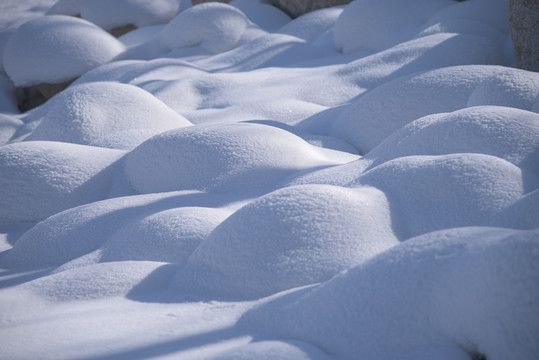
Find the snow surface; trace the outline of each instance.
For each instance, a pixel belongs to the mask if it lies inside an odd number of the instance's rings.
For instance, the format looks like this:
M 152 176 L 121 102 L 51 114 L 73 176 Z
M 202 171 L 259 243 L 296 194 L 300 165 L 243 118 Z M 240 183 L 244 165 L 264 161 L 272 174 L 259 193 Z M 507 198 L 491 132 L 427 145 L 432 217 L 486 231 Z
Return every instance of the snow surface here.
M 4 0 L 0 6 L 0 298 L 0 359 L 347 359 L 534 360 L 539 349 L 539 74 L 513 68 L 513 53 L 503 0 L 356 0 L 348 5 L 323 9 L 292 19 L 266 1 L 246 0 L 192 6 L 188 1 L 90 0 Z M 38 107 L 21 114 L 18 106 L 34 85 L 73 81 L 71 85 Z M 126 24 L 138 27 L 117 39 L 106 32 Z

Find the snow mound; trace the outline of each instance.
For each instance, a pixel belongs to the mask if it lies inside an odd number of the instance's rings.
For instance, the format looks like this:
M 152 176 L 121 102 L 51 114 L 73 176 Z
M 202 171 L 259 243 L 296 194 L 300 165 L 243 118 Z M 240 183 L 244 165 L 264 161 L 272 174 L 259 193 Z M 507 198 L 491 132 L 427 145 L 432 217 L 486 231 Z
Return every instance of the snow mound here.
M 46 106 L 47 111 L 43 116 L 39 124 L 25 140 L 38 140 L 59 141 L 87 145 L 121 149 L 130 149 L 135 147 L 152 136 L 171 129 L 193 125 L 189 121 L 182 117 L 149 93 L 133 85 L 109 82 L 97 82 L 72 86 L 50 100 Z
M 114 169 L 113 163 L 124 155 L 123 151 L 107 149 L 57 142 L 25 142 L 6 145 L 0 148 L 0 199 L 0 220 L 34 221 L 43 219 L 51 215 L 66 209 L 83 204 L 103 199 L 107 196 L 109 189 Z
M 473 21 L 479 25 L 484 24 L 488 25 L 508 35 L 508 26 L 506 4 L 506 0 L 475 0 L 471 1 L 462 1 L 457 3 L 452 2 L 450 6 L 443 7 L 432 16 L 426 24 L 428 26 L 432 24 L 448 22 L 461 19 Z
M 291 18 L 285 13 L 276 7 L 268 3 L 263 2 L 259 0 L 233 0 L 228 4 L 237 8 L 243 12 L 249 20 L 256 24 L 259 27 L 266 31 L 272 32 L 283 26 L 291 21 Z
M 307 185 L 281 189 L 255 200 L 234 213 L 213 231 L 209 238 L 199 246 L 188 260 L 188 265 L 176 280 L 176 286 L 182 291 L 206 295 L 243 298 L 263 297 L 283 290 L 327 280 L 339 272 L 357 264 L 398 243 L 392 228 L 389 206 L 383 193 L 373 188 L 348 189 L 323 185 Z
M 20 288 L 34 293 L 50 301 L 62 302 L 67 301 L 81 301 L 99 299 L 116 296 L 124 296 L 155 270 L 165 264 L 153 262 L 141 262 L 121 261 L 123 262 L 98 264 L 86 266 L 52 274 L 23 284 Z
M 115 232 L 102 248 L 100 261 L 122 261 L 127 260 L 154 261 L 172 263 L 179 265 L 184 265 L 187 259 L 200 243 L 206 239 L 213 229 L 223 221 L 231 213 L 227 210 L 197 207 L 183 207 L 163 211 L 151 215 L 138 221 L 130 222 Z
M 54 15 L 35 18 L 20 26 L 12 35 L 5 48 L 4 55 L 4 63 L 5 71 L 16 86 L 29 86 L 44 83 L 62 83 L 73 79 L 98 66 L 113 60 L 119 56 L 125 49 L 124 45 L 102 29 L 87 21 L 67 16 Z
M 478 85 L 470 96 L 467 103 L 468 107 L 483 105 L 494 105 L 512 107 L 520 109 L 532 111 L 534 102 L 539 96 L 539 73 L 508 68 L 498 72 L 485 79 Z
M 453 4 L 453 0 L 417 0 L 404 2 L 397 0 L 356 0 L 344 8 L 343 12 L 337 20 L 334 27 L 334 42 L 342 52 L 347 53 L 363 49 L 383 50 L 413 37 L 422 25 L 439 10 L 446 6 Z
M 495 66 L 484 66 L 468 65 L 443 68 L 397 78 L 361 95 L 339 114 L 328 130 L 332 135 L 342 138 L 354 145 L 363 153 L 367 153 L 393 132 L 413 121 L 427 115 L 458 110 L 468 106 L 483 105 L 495 105 L 515 107 L 530 111 L 538 91 L 539 74 L 516 69 L 511 69 Z M 317 125 L 314 123 L 306 127 Z
M 316 10 L 305 14 L 295 19 L 277 30 L 278 33 L 286 34 L 297 37 L 306 41 L 312 42 L 319 38 L 323 34 L 332 29 L 335 23 L 342 12 L 343 8 L 341 7 L 331 7 L 324 9 Z
M 295 172 L 311 168 L 332 165 L 353 160 L 358 156 L 332 150 L 319 148 L 309 144 L 299 137 L 279 128 L 257 124 L 240 123 L 209 126 L 198 126 L 173 130 L 154 136 L 127 154 L 125 171 L 130 182 L 136 191 L 144 193 L 180 190 L 227 191 L 250 193 L 270 190 L 278 181 Z
M 521 169 L 512 164 L 494 156 L 479 154 L 466 153 L 434 156 L 414 156 L 402 157 L 386 162 L 363 174 L 353 183 L 372 186 L 384 191 L 398 216 L 402 218 L 407 226 L 407 236 L 414 236 L 441 229 L 464 226 L 479 226 L 498 225 L 493 223 L 493 217 L 520 198 L 524 193 Z
M 47 15 L 67 15 L 78 16 L 106 30 L 110 30 L 119 27 L 127 25 L 133 25 L 140 27 L 166 23 L 172 19 L 180 9 L 181 0 L 153 0 L 150 2 L 142 0 L 60 0 L 49 9 Z
M 177 48 L 181 48 L 199 46 L 213 54 L 220 53 L 231 49 L 234 47 L 249 24 L 249 21 L 243 12 L 237 8 L 227 4 L 210 2 L 191 7 L 180 13 L 173 19 L 166 26 L 157 36 L 155 40 L 169 51 Z
M 169 216 L 172 217 L 172 213 L 158 214 L 169 210 L 181 207 L 215 207 L 222 203 L 223 199 L 213 193 L 211 198 L 195 192 L 174 192 L 168 193 L 127 196 L 99 201 L 76 207 L 56 214 L 40 222 L 20 237 L 12 249 L 1 258 L 1 266 L 9 268 L 36 268 L 62 265 L 66 269 L 83 266 L 99 262 L 102 254 L 106 257 L 120 256 L 114 249 L 122 240 L 121 233 L 115 236 L 116 231 L 128 231 L 137 227 L 148 233 L 152 231 L 152 226 L 156 225 L 155 232 L 163 231 L 162 238 L 165 240 L 167 231 L 184 220 L 160 227 L 161 221 Z M 198 238 L 203 237 L 205 232 L 219 214 L 217 210 L 207 212 L 207 219 L 198 221 L 201 226 Z M 139 255 L 147 250 L 139 236 L 139 242 L 134 240 L 138 247 L 129 249 L 130 255 L 138 251 Z M 116 240 L 110 244 L 111 251 L 99 250 L 114 236 Z M 98 249 L 100 253 L 90 254 Z M 169 256 L 172 254 L 161 254 L 161 256 Z M 198 214 L 193 213 L 192 219 Z M 129 238 L 123 240 L 129 243 Z M 185 227 L 187 232 L 190 227 Z M 152 219 L 146 219 L 154 215 Z
M 539 231 L 518 231 L 496 228 L 457 228 L 428 234 L 409 240 L 334 278 L 321 286 L 283 296 L 247 314 L 244 322 L 271 330 L 275 336 L 298 339 L 312 343 L 343 359 L 468 359 L 479 356 L 495 360 L 512 358 L 533 359 L 539 350 L 539 343 L 535 341 L 539 326 L 534 315 L 539 313 L 538 297 L 539 267 L 537 260 Z
M 539 146 L 539 114 L 513 108 L 493 106 L 482 106 L 462 109 L 448 114 L 438 114 L 422 118 L 407 125 L 391 135 L 377 147 L 368 153 L 366 157 L 373 160 L 372 167 L 395 158 L 413 155 L 439 155 L 455 153 L 481 153 L 498 157 L 524 169 L 530 170 L 539 175 L 539 154 L 535 151 Z

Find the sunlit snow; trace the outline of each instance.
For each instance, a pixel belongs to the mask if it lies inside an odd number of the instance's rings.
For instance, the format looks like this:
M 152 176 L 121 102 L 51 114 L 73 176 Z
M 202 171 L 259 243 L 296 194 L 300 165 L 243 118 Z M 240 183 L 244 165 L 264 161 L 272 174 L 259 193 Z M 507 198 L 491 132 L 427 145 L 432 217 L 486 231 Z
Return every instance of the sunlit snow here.
M 356 0 L 347 5 L 318 10 L 294 19 L 265 0 L 243 0 L 192 6 L 189 0 L 2 0 L 0 12 L 0 359 L 184 359 L 535 360 L 539 353 L 539 74 L 515 68 L 504 0 Z

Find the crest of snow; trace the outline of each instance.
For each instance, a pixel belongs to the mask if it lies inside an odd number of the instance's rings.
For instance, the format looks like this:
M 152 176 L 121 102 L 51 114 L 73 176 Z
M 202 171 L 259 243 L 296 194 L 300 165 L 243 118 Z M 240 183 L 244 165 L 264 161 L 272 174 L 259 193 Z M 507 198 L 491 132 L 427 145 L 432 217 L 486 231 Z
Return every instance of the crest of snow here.
M 178 48 L 193 47 L 198 46 L 214 54 L 229 50 L 234 47 L 250 23 L 244 13 L 235 7 L 222 3 L 218 3 L 210 2 L 191 7 L 180 13 L 173 19 L 168 24 L 157 36 L 155 40 L 169 51 Z
M 277 30 L 277 32 L 297 37 L 309 42 L 313 42 L 330 29 L 332 29 L 337 19 L 343 11 L 343 7 L 334 6 L 329 8 L 321 9 L 307 13 L 295 19 Z
M 272 331 L 273 336 L 297 339 L 310 342 L 343 359 L 468 359 L 475 354 L 481 354 L 488 359 L 498 360 L 512 358 L 533 359 L 539 350 L 539 343 L 535 341 L 539 326 L 534 315 L 539 313 L 539 305 L 536 300 L 539 296 L 539 264 L 537 260 L 539 231 L 519 231 L 496 228 L 456 228 L 428 234 L 409 240 L 334 278 L 321 286 L 278 297 L 268 304 L 249 313 L 244 322 Z
M 374 160 L 371 168 L 394 158 L 412 155 L 440 155 L 454 153 L 480 153 L 495 156 L 508 161 L 523 169 L 530 170 L 539 175 L 539 155 L 536 150 L 539 146 L 539 114 L 513 108 L 490 106 L 483 106 L 463 109 L 449 114 L 438 114 L 419 119 L 396 131 L 366 156 Z
M 454 111 L 468 106 L 483 105 L 497 105 L 508 106 L 530 110 L 538 89 L 539 75 L 522 70 L 499 67 L 470 65 L 444 68 L 397 78 L 365 93 L 344 109 L 330 125 L 329 133 L 346 140 L 357 147 L 363 153 L 367 153 L 392 133 L 412 121 L 424 116 L 437 113 Z M 497 89 L 490 88 L 497 84 Z M 306 128 L 317 125 L 313 123 Z
M 106 30 L 110 30 L 125 25 L 134 25 L 138 27 L 167 23 L 181 10 L 182 0 L 153 0 L 151 1 L 139 0 L 61 0 L 47 11 L 47 15 L 67 15 L 78 16 Z
M 343 12 L 337 20 L 334 27 L 334 37 L 335 43 L 342 52 L 347 53 L 363 49 L 381 50 L 412 38 L 423 24 L 435 13 L 442 8 L 454 3 L 453 0 L 415 0 L 411 1 L 391 0 L 356 0 L 344 8 Z
M 117 58 L 125 49 L 124 45 L 102 29 L 87 21 L 73 17 L 56 15 L 40 17 L 31 20 L 20 26 L 13 34 L 7 44 L 4 53 L 4 66 L 7 74 L 16 86 L 29 86 L 44 83 L 59 83 L 71 80 L 98 66 Z
M 193 125 L 149 93 L 133 85 L 110 82 L 96 82 L 73 86 L 62 92 L 50 100 L 46 105 L 47 112 L 43 116 L 39 124 L 25 140 L 41 140 L 58 141 L 112 148 L 125 149 L 133 148 L 152 136 L 167 130 Z
M 357 264 L 398 243 L 392 228 L 389 205 L 383 193 L 373 188 L 348 189 L 324 185 L 307 185 L 285 188 L 266 195 L 250 203 L 234 213 L 213 231 L 209 238 L 199 246 L 188 260 L 188 266 L 181 271 L 175 282 L 179 290 L 200 294 L 209 294 L 226 297 L 249 298 L 263 297 L 283 290 L 327 280 L 339 272 Z
M 251 21 L 264 30 L 272 32 L 283 26 L 291 21 L 290 17 L 282 11 L 269 3 L 265 3 L 260 0 L 233 0 L 228 4 L 235 7 L 242 11 L 247 17 Z
M 319 148 L 309 144 L 299 137 L 279 128 L 264 125 L 243 123 L 208 126 L 198 126 L 173 130 L 154 136 L 127 154 L 125 172 L 134 189 L 141 193 L 181 190 L 197 190 L 227 192 L 253 192 L 268 191 L 281 179 L 295 172 L 315 167 L 327 166 L 354 160 L 358 156 L 332 150 Z
M 524 193 L 522 172 L 518 167 L 502 159 L 489 155 L 467 153 L 433 156 L 415 156 L 401 157 L 384 163 L 361 175 L 356 182 L 351 183 L 373 186 L 385 192 L 397 216 L 403 220 L 407 227 L 408 236 L 414 236 L 441 229 L 463 226 L 480 226 L 493 225 L 493 217 L 518 200 Z
M 124 155 L 123 151 L 57 142 L 35 142 L 11 143 L 0 148 L 0 199 L 0 219 L 5 219 L 23 221 L 33 221 L 40 220 L 66 209 L 105 198 L 109 190 L 113 168 L 112 164 Z

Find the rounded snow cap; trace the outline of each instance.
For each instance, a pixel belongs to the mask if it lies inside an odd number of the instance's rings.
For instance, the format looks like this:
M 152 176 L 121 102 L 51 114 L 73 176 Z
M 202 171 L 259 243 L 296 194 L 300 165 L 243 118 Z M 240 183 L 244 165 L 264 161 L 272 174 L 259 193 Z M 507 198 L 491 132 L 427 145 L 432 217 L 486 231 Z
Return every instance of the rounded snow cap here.
M 64 0 L 60 0 L 48 10 L 47 15 L 70 15 L 74 16 L 78 15 L 82 18 L 89 21 L 106 30 L 110 30 L 120 26 L 131 25 L 139 27 L 167 23 L 177 14 L 181 6 L 181 1 L 175 0 L 117 0 L 113 1 L 107 0 L 92 0 L 88 1 Z
M 227 51 L 234 47 L 249 24 L 249 20 L 241 10 L 227 4 L 212 2 L 194 6 L 178 14 L 162 31 L 158 36 L 159 43 L 171 50 L 186 47 L 200 46 L 210 52 L 215 54 Z
M 87 21 L 73 17 L 56 15 L 36 18 L 22 25 L 15 31 L 6 45 L 4 53 L 4 66 L 7 74 L 17 86 L 30 86 L 45 83 L 62 83 L 73 79 L 94 68 L 113 60 L 125 50 L 124 45 L 102 29 Z

